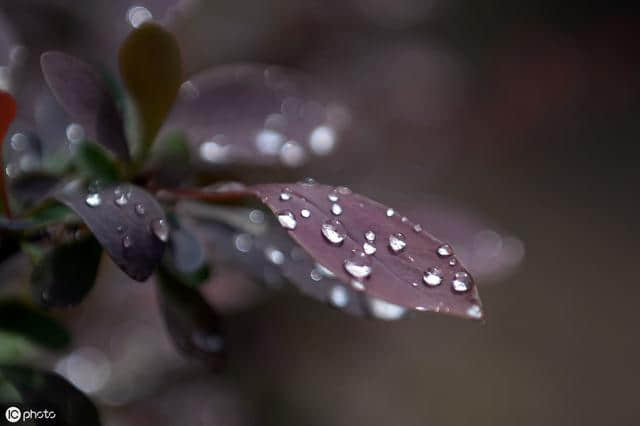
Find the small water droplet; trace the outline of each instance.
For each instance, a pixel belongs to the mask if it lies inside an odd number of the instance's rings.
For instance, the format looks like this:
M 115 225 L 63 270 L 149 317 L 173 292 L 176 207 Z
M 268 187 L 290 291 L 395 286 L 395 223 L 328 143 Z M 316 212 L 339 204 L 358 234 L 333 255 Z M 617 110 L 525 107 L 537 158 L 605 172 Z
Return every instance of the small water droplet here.
M 317 282 L 322 280 L 323 276 L 319 269 L 315 268 L 313 269 L 312 269 L 310 273 L 310 277 L 313 281 Z
M 333 215 L 338 216 L 342 214 L 342 208 L 339 204 L 335 203 L 334 203 L 331 208 L 331 211 Z
M 422 232 L 423 229 L 421 225 L 419 224 L 415 224 L 413 228 L 414 232 L 418 233 Z
M 144 205 L 140 204 L 136 204 L 134 209 L 135 209 L 136 214 L 140 216 L 144 216 L 146 212 Z
M 289 201 L 291 199 L 291 195 L 287 192 L 282 192 L 279 197 L 281 201 Z
M 338 308 L 342 308 L 348 305 L 349 299 L 349 295 L 346 289 L 341 285 L 335 285 L 331 290 L 329 296 L 329 300 L 330 304 Z
M 127 249 L 133 246 L 133 241 L 129 235 L 125 235 L 122 239 L 122 245 L 124 249 Z
M 163 242 L 167 242 L 169 238 L 169 228 L 167 222 L 163 219 L 157 219 L 151 222 L 151 228 L 153 233 L 159 240 Z
M 457 259 L 455 257 L 451 258 L 448 262 L 449 266 L 455 267 L 458 263 Z
M 428 268 L 423 277 L 423 282 L 429 286 L 437 286 L 441 284 L 443 279 L 442 276 L 442 272 L 439 268 L 433 267 Z
M 363 250 L 365 254 L 369 255 L 373 255 L 376 251 L 377 250 L 375 246 L 370 242 L 366 241 L 363 245 Z
M 371 242 L 375 241 L 376 237 L 375 233 L 372 231 L 370 230 L 365 233 L 365 239 L 370 242 Z
M 469 274 L 465 272 L 457 272 L 452 282 L 453 290 L 459 293 L 462 293 L 470 290 L 473 284 L 472 280 Z
M 127 200 L 126 194 L 121 192 L 118 194 L 117 190 L 113 192 L 115 193 L 113 194 L 117 197 L 115 199 L 114 197 L 114 202 L 118 207 L 122 207 L 128 203 L 128 198 Z
M 395 211 L 391 208 L 388 208 L 386 212 L 386 216 L 389 217 L 391 217 L 395 215 Z
M 101 205 L 102 201 L 100 194 L 96 192 L 97 193 L 91 193 L 86 196 L 85 201 L 88 206 L 93 208 L 97 207 Z
M 472 306 L 468 308 L 466 312 L 469 317 L 476 319 L 481 319 L 483 315 L 482 311 L 479 305 L 472 305 Z
M 405 235 L 401 233 L 397 233 L 389 235 L 389 246 L 393 253 L 399 253 L 405 249 L 407 244 Z
M 255 209 L 257 210 L 252 210 L 249 214 L 249 220 L 253 223 L 257 224 L 261 224 L 264 223 L 265 216 L 263 211 Z
M 338 193 L 344 195 L 348 195 L 352 194 L 352 193 L 351 189 L 345 186 L 338 186 L 337 189 Z
M 401 219 L 402 224 L 403 223 L 407 223 L 408 222 L 408 218 L 405 216 L 404 215 Z
M 442 244 L 444 245 L 439 246 L 436 251 L 439 257 L 448 257 L 452 255 L 453 251 L 450 245 L 446 244 Z
M 372 263 L 370 258 L 362 251 L 358 250 L 353 250 L 349 258 L 345 259 L 344 264 L 344 268 L 349 274 L 355 278 L 360 279 L 366 278 L 370 276 L 372 271 Z
M 283 228 L 290 230 L 294 230 L 297 226 L 297 222 L 295 218 L 293 213 L 290 211 L 285 211 L 277 213 L 277 217 L 280 224 Z
M 264 252 L 267 259 L 271 262 L 276 265 L 281 265 L 283 264 L 285 260 L 285 256 L 283 252 L 276 248 L 271 246 L 269 246 L 265 248 Z
M 321 232 L 324 237 L 331 243 L 337 245 L 342 244 L 346 237 L 346 232 L 341 222 L 335 219 L 331 219 L 324 222 L 321 227 Z
M 351 283 L 352 288 L 353 288 L 358 291 L 363 291 L 366 289 L 364 284 L 362 281 L 356 280 L 351 280 L 350 285 Z
M 72 144 L 76 144 L 84 140 L 86 136 L 83 126 L 76 123 L 70 123 L 66 128 L 66 132 L 65 130 L 67 140 Z
M 328 200 L 334 203 L 338 201 L 339 199 L 339 197 L 336 190 L 332 190 L 334 191 L 329 192 L 328 197 L 327 195 Z
M 308 218 L 312 215 L 311 214 L 310 210 L 306 209 L 302 209 L 300 213 L 303 218 Z
M 370 297 L 368 300 L 368 306 L 370 311 L 373 316 L 379 319 L 386 320 L 394 320 L 402 318 L 405 314 L 407 310 L 403 307 L 377 298 Z
M 253 243 L 252 238 L 249 234 L 243 233 L 235 236 L 234 241 L 234 245 L 236 249 L 242 253 L 246 253 L 250 251 Z
M 129 8 L 127 12 L 126 18 L 132 27 L 136 28 L 140 27 L 143 23 L 148 21 L 152 19 L 153 17 L 150 11 L 146 8 L 142 6 L 134 6 Z

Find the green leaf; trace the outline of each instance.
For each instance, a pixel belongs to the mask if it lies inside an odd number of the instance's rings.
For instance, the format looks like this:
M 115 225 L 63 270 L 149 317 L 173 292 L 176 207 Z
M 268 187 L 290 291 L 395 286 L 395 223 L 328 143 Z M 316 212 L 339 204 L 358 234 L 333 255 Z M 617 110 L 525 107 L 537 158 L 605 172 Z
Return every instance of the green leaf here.
M 171 187 L 183 184 L 188 177 L 193 173 L 188 142 L 183 132 L 179 131 L 175 131 L 162 136 L 158 140 L 153 146 L 149 167 L 153 175 L 153 179 L 158 185 Z
M 58 322 L 54 319 L 27 305 L 22 302 L 15 300 L 5 300 L 0 303 L 0 329 L 9 332 L 19 335 L 35 343 L 51 349 L 63 349 L 70 343 L 71 337 L 67 330 Z
M 52 424 L 74 426 L 97 426 L 101 425 L 98 410 L 90 399 L 62 377 L 53 373 L 22 366 L 12 365 L 0 366 L 0 376 L 12 385 L 19 394 L 21 401 L 25 407 L 33 407 L 38 410 L 47 410 L 55 413 L 55 419 L 43 419 L 37 424 Z M 19 401 L 5 400 L 4 403 L 15 402 Z
M 58 307 L 76 305 L 86 296 L 94 285 L 102 251 L 101 247 L 93 236 L 86 238 L 57 246 L 50 250 L 36 265 L 32 273 L 31 280 L 33 297 L 39 304 L 49 307 Z
M 114 182 L 118 180 L 119 175 L 117 166 L 105 149 L 98 145 L 90 142 L 81 142 L 77 144 L 74 154 L 74 163 L 79 172 L 84 176 L 90 179 L 97 179 L 106 182 Z
M 164 121 L 176 97 L 182 81 L 182 67 L 179 47 L 174 36 L 157 24 L 147 23 L 133 30 L 121 46 L 119 53 L 119 62 L 121 76 L 132 99 L 140 122 L 137 127 L 135 138 L 139 144 L 137 152 L 141 155 L 145 154 L 153 142 L 156 135 Z

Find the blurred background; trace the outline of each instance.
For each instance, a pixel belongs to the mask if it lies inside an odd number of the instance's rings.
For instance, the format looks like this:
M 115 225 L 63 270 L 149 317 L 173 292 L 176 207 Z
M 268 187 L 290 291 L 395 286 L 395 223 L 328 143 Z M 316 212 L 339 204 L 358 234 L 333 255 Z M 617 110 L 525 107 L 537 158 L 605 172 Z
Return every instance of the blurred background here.
M 640 293 L 640 280 L 633 264 L 638 257 L 638 149 L 640 101 L 640 16 L 638 11 L 604 2 L 417 0 L 267 1 L 249 0 L 188 2 L 115 0 L 109 2 L 25 0 L 1 3 L 0 66 L 0 84 L 11 71 L 11 63 L 37 63 L 40 52 L 55 47 L 116 70 L 117 48 L 137 19 L 151 17 L 167 24 L 179 40 L 188 75 L 220 64 L 261 61 L 307 72 L 324 94 L 348 106 L 349 125 L 332 155 L 316 159 L 294 173 L 331 184 L 347 185 L 354 190 L 416 216 L 447 222 L 437 226 L 499 253 L 483 262 L 503 261 L 505 270 L 489 272 L 478 282 L 487 317 L 485 325 L 427 313 L 393 323 L 353 317 L 290 291 L 266 291 L 231 271 L 217 275 L 203 290 L 224 315 L 230 363 L 225 371 L 216 373 L 177 354 L 166 336 L 151 285 L 134 283 L 103 258 L 100 280 L 80 306 L 54 312 L 73 330 L 74 346 L 62 353 L 30 348 L 15 349 L 21 358 L 59 372 L 97 401 L 105 425 L 568 425 L 637 424 L 640 417 L 635 401 L 640 349 L 634 324 Z M 26 65 L 18 79 L 40 81 L 38 67 Z M 1 280 L 21 278 L 4 265 Z

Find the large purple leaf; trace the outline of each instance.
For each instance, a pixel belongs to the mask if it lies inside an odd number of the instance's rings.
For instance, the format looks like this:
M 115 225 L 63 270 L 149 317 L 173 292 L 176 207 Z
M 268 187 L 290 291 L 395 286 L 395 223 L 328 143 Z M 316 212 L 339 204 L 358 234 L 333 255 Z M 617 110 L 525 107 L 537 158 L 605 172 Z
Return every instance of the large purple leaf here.
M 150 276 L 160 261 L 165 248 L 169 230 L 163 210 L 152 196 L 141 188 L 131 184 L 111 185 L 102 188 L 91 185 L 88 189 L 78 181 L 74 181 L 55 191 L 54 197 L 66 205 L 79 215 L 118 266 L 135 280 L 144 281 Z
M 355 194 L 345 187 L 336 188 L 312 183 L 296 183 L 292 184 L 270 184 L 254 186 L 249 189 L 275 213 L 281 225 L 315 260 L 333 273 L 337 279 L 373 297 L 392 304 L 423 311 L 435 311 L 466 318 L 480 319 L 483 315 L 478 292 L 472 277 L 456 257 L 453 248 L 430 235 L 419 225 L 397 213 L 392 209 L 361 195 Z
M 281 164 L 290 167 L 300 167 L 313 155 L 325 156 L 333 150 L 347 120 L 346 111 L 338 106 L 325 106 L 311 95 L 307 79 L 297 73 L 273 66 L 243 64 L 218 67 L 199 73 L 181 86 L 180 96 L 162 132 L 181 130 L 187 135 L 199 161 L 199 165 L 205 168 L 242 164 L 268 166 Z
M 44 76 L 53 93 L 66 111 L 76 122 L 82 125 L 88 137 L 104 146 L 122 159 L 129 160 L 129 151 L 124 132 L 122 120 L 104 79 L 93 67 L 74 57 L 57 51 L 48 51 L 41 56 L 41 65 Z

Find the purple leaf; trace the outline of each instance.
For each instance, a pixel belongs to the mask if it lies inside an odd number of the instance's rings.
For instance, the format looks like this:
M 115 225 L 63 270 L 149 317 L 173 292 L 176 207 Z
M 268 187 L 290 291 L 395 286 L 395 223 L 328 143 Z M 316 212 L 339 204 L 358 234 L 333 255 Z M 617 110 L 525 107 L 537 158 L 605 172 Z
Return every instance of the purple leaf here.
M 122 159 L 129 160 L 129 150 L 124 133 L 123 123 L 112 96 L 104 79 L 93 67 L 74 57 L 57 51 L 48 51 L 41 56 L 41 67 L 46 80 L 54 95 L 73 120 L 82 125 L 88 137 L 104 146 Z
M 260 65 L 228 65 L 201 72 L 181 86 L 180 96 L 163 131 L 180 130 L 186 134 L 203 167 L 243 164 L 267 166 L 281 164 L 290 167 L 300 167 L 313 155 L 323 156 L 329 154 L 334 148 L 347 119 L 345 110 L 337 106 L 327 107 L 311 97 L 304 76 L 277 67 Z
M 91 187 L 87 189 L 78 181 L 74 181 L 55 191 L 54 197 L 65 204 L 81 217 L 113 260 L 121 269 L 135 280 L 144 281 L 149 277 L 159 263 L 165 248 L 169 230 L 163 210 L 152 196 L 142 189 L 130 184 L 112 185 L 102 188 Z
M 456 257 L 454 249 L 430 235 L 420 225 L 415 224 L 392 209 L 342 187 L 335 188 L 313 183 L 297 183 L 293 184 L 268 184 L 248 188 L 275 213 L 281 225 L 315 260 L 333 273 L 337 279 L 375 298 L 393 305 L 424 311 L 434 311 L 466 318 L 481 319 L 483 314 L 477 290 L 472 277 Z

